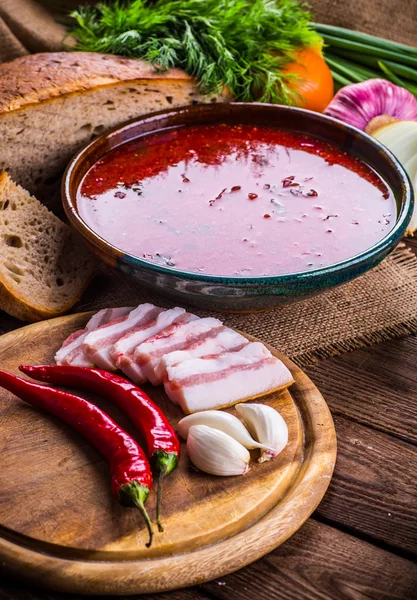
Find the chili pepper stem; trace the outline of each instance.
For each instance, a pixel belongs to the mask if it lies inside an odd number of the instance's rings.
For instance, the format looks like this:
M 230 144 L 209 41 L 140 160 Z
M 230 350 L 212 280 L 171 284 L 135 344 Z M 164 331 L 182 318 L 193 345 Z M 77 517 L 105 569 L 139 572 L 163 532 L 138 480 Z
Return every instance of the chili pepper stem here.
M 160 513 L 162 494 L 162 488 L 163 480 L 166 474 L 166 468 L 165 468 L 159 472 L 158 480 L 157 493 L 156 516 L 156 521 L 158 528 L 159 532 L 163 532 L 164 530 L 160 517 Z
M 154 453 L 152 461 L 154 464 L 155 470 L 159 472 L 158 480 L 156 514 L 156 523 L 160 532 L 164 532 L 160 517 L 160 512 L 162 496 L 162 488 L 164 477 L 176 468 L 178 464 L 178 454 L 175 452 L 167 452 L 163 450 L 159 450 Z
M 144 504 L 149 495 L 150 491 L 147 487 L 142 485 L 135 481 L 133 481 L 120 488 L 119 493 L 120 501 L 125 505 L 137 508 L 141 513 L 145 521 L 149 534 L 149 541 L 145 544 L 148 548 L 152 545 L 153 535 L 152 523 Z

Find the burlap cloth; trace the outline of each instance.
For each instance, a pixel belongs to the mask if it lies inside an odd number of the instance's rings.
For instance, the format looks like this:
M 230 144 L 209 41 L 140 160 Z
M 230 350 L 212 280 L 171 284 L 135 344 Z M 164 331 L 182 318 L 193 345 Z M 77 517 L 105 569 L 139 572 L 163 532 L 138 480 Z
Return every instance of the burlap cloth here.
M 354 281 L 314 298 L 268 312 L 245 315 L 218 315 L 229 325 L 245 331 L 279 348 L 301 365 L 305 365 L 317 359 L 395 337 L 417 332 L 417 257 L 402 243 L 381 265 Z M 398 41 L 417 45 L 417 0 L 370 0 L 366 2 L 359 0 L 311 0 L 316 20 L 357 29 Z M 31 0 L 0 0 L 0 61 L 10 60 L 26 53 L 59 49 L 64 33 L 63 27 L 55 23 L 50 14 Z M 128 305 L 148 301 L 165 306 L 173 305 L 170 301 L 149 292 L 139 284 L 104 267 L 73 311 L 100 309 L 107 306 Z

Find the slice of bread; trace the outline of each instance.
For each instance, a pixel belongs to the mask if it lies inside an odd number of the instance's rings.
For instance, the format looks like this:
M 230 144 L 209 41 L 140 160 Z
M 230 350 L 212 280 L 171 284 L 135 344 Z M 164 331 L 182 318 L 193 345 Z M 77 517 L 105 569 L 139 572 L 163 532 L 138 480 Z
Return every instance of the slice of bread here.
M 29 55 L 0 65 L 0 169 L 8 172 L 12 178 L 49 206 L 56 206 L 59 188 L 59 180 L 68 161 L 81 146 L 99 134 L 121 123 L 150 112 L 202 102 L 231 100 L 227 93 L 209 98 L 200 94 L 195 80 L 181 70 L 173 69 L 163 73 L 157 71 L 149 64 L 143 61 L 94 53 L 57 52 Z
M 32 322 L 57 316 L 69 310 L 81 296 L 92 276 L 95 260 L 72 230 L 25 190 L 11 180 L 5 172 L 0 172 L 0 309 L 19 319 Z

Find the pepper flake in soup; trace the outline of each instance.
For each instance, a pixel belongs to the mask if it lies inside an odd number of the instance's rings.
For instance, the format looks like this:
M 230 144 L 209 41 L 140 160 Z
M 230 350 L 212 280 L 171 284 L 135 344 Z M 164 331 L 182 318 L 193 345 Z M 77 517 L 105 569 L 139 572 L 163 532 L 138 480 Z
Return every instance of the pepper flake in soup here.
M 294 273 L 328 266 L 361 253 L 381 240 L 394 226 L 396 218 L 395 199 L 382 179 L 368 165 L 327 143 L 311 137 L 272 128 L 240 125 L 211 125 L 186 127 L 158 132 L 127 143 L 109 153 L 89 170 L 80 187 L 77 200 L 80 216 L 95 232 L 122 251 L 158 264 L 200 274 L 240 277 L 254 277 Z

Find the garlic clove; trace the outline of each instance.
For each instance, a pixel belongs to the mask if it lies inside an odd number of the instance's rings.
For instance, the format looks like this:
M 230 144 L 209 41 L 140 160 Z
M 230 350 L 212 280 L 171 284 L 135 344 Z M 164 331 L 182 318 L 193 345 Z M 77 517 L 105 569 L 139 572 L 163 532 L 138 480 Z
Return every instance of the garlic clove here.
M 248 463 L 250 459 L 250 455 L 247 449 L 233 438 L 222 431 L 203 425 L 194 425 L 188 430 L 187 447 L 188 454 L 192 463 L 200 470 L 210 474 L 223 476 L 244 475 L 249 469 Z
M 268 450 L 268 446 L 260 443 L 253 439 L 246 428 L 238 418 L 229 413 L 217 410 L 208 410 L 189 415 L 182 419 L 178 424 L 178 433 L 183 439 L 187 439 L 189 428 L 195 425 L 205 425 L 224 432 L 232 437 L 246 448 L 251 449 L 258 448 Z
M 236 409 L 246 424 L 250 432 L 259 442 L 268 446 L 269 450 L 263 450 L 259 459 L 259 462 L 267 461 L 275 457 L 284 449 L 288 442 L 288 428 L 283 418 L 275 409 L 268 405 L 264 404 L 253 404 L 244 403 L 236 405 Z

